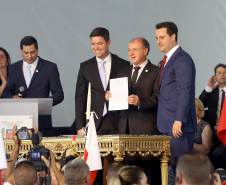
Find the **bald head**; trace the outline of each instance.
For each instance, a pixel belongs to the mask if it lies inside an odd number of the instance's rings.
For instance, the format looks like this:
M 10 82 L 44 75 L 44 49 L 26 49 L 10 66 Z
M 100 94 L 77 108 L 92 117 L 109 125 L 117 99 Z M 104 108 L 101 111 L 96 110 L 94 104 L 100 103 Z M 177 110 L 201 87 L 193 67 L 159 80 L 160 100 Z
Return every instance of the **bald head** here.
M 26 161 L 23 161 L 19 163 L 18 164 L 15 169 L 14 173 L 15 183 L 17 185 L 35 185 L 37 180 L 37 174 L 35 166 L 30 162 Z
M 83 159 L 76 159 L 67 163 L 64 174 L 65 180 L 65 184 L 68 185 L 89 185 L 90 183 L 90 172 L 89 167 L 85 162 Z

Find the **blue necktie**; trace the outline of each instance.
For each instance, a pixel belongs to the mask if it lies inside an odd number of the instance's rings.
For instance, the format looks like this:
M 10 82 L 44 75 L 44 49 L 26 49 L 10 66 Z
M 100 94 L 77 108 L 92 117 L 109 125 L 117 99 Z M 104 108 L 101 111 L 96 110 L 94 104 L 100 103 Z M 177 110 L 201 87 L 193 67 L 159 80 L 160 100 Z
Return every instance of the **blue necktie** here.
M 31 81 L 31 69 L 30 71 L 31 66 L 29 63 L 27 66 L 26 76 L 26 80 L 25 78 L 27 87 L 29 87 L 29 85 Z
M 100 61 L 101 66 L 100 69 L 100 75 L 102 83 L 104 90 L 106 90 L 106 72 L 104 64 L 107 62 L 105 61 Z M 103 116 L 107 113 L 106 102 L 104 105 Z
M 222 88 L 221 92 L 222 90 L 222 94 L 221 105 L 221 111 L 224 103 L 225 96 L 225 92 Z

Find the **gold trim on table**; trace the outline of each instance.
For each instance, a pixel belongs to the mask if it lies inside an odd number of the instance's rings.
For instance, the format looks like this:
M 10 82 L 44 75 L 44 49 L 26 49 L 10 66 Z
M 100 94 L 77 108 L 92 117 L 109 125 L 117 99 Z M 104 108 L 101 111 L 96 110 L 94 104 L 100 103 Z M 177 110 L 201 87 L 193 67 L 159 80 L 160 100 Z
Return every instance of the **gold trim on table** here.
M 162 184 L 167 185 L 168 177 L 168 166 L 170 151 L 170 136 L 161 136 L 129 135 L 105 135 L 101 136 L 98 136 L 98 141 L 99 145 L 100 153 L 102 157 L 114 157 L 114 161 L 123 161 L 125 156 L 135 157 L 149 157 L 153 156 L 156 157 L 160 156 L 162 176 Z M 78 155 L 78 157 L 82 157 L 84 152 L 85 146 L 85 136 L 76 136 L 76 140 L 73 141 L 72 137 L 67 136 L 65 137 L 44 137 L 41 142 L 43 146 L 52 150 L 56 157 L 56 159 L 60 159 L 66 155 Z M 19 157 L 23 157 L 27 156 L 29 150 L 33 147 L 31 140 L 22 140 L 21 146 L 19 152 Z M 4 139 L 4 142 L 6 153 L 11 154 L 14 146 L 14 141 L 11 139 Z

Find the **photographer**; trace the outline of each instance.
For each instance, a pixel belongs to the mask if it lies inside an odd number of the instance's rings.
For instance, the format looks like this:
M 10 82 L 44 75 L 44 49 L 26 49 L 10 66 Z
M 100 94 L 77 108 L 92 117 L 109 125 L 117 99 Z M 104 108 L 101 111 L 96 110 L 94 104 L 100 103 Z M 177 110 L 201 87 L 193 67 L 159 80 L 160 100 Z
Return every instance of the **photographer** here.
M 15 166 L 15 161 L 16 163 L 19 151 L 19 148 L 21 144 L 21 141 L 19 141 L 16 134 L 17 130 L 17 126 L 15 124 L 12 131 L 12 139 L 13 139 L 15 144 L 12 152 L 10 156 L 10 159 L 12 159 L 12 161 L 7 163 L 8 165 L 6 179 L 6 183 L 5 181 L 4 185 L 13 184 L 14 182 L 14 174 L 13 174 Z
M 50 154 L 50 160 L 46 159 L 46 157 L 45 156 L 41 156 L 42 160 L 44 161 L 46 165 L 54 174 L 56 178 L 59 185 L 63 185 L 65 184 L 64 181 L 64 176 L 57 167 L 56 165 L 55 158 L 55 157 L 52 151 L 49 148 Z

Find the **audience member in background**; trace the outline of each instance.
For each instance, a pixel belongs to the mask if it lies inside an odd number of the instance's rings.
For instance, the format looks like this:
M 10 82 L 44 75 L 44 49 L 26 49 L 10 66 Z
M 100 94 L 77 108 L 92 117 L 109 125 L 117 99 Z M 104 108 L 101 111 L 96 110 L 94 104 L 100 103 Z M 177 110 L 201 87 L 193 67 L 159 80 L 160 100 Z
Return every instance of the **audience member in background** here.
M 111 178 L 110 183 L 110 185 L 135 185 L 133 184 L 140 185 L 148 185 L 147 180 L 147 178 L 145 174 L 141 168 L 137 166 L 124 166 L 119 170 L 118 174 Z
M 18 163 L 15 169 L 14 174 L 15 181 L 15 185 L 36 185 L 37 183 L 37 175 L 36 168 L 33 163 L 32 163 L 28 161 L 20 161 L 22 162 Z
M 106 178 L 107 180 L 107 184 L 109 185 L 110 183 L 111 178 L 118 174 L 118 172 L 120 169 L 121 168 L 126 165 L 124 164 L 126 163 L 121 162 L 117 162 L 113 161 L 115 162 L 109 162 L 108 165 L 107 170 L 107 174 Z
M 204 107 L 208 109 L 204 118 L 203 119 L 209 123 L 213 131 L 213 144 L 209 155 L 210 159 L 213 164 L 215 169 L 218 168 L 222 168 L 226 169 L 226 146 L 221 142 L 217 136 L 217 130 L 218 128 L 221 111 L 224 100 L 226 88 L 226 65 L 219 63 L 214 69 L 215 75 L 212 76 L 209 81 L 208 84 L 203 91 L 199 98 L 203 103 Z
M 179 158 L 176 169 L 176 185 L 208 185 L 213 184 L 213 168 L 211 163 L 207 155 L 206 155 L 202 152 L 193 150 L 186 153 Z
M 219 123 L 220 116 L 222 105 L 222 97 L 225 96 L 226 86 L 226 65 L 220 63 L 214 68 L 215 74 L 210 79 L 207 86 L 205 88 L 199 97 L 200 100 L 202 101 L 205 108 L 208 108 L 207 114 L 205 115 L 204 120 L 208 122 L 213 130 L 216 128 L 216 130 Z
M 1 97 L 7 82 L 8 72 L 8 68 L 11 63 L 11 59 L 9 54 L 8 53 L 4 48 L 0 47 L 0 97 Z
M 90 185 L 90 171 L 88 166 L 83 159 L 76 159 L 67 163 L 64 174 L 65 180 L 65 185 Z
M 203 118 L 205 113 L 203 104 L 202 103 L 199 99 L 196 98 L 195 101 L 196 110 L 197 124 L 197 130 L 195 134 L 195 138 L 194 149 L 204 152 L 205 154 L 209 154 L 210 150 L 211 150 L 212 142 L 212 130 L 209 124 L 203 120 L 201 119 Z

